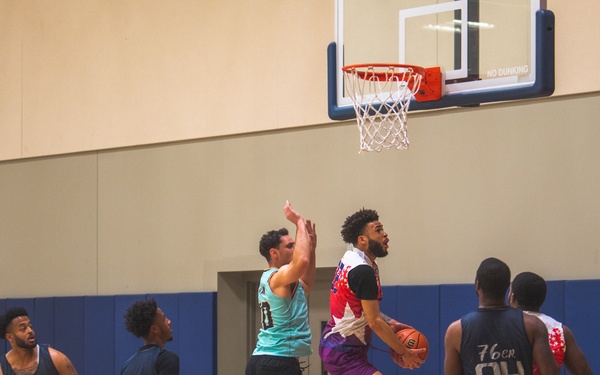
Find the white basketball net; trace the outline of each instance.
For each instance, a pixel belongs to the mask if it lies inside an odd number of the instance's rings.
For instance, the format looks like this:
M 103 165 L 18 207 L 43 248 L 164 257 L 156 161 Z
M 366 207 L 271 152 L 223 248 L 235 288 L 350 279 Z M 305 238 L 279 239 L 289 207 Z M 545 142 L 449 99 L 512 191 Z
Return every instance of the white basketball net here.
M 407 113 L 411 99 L 419 88 L 422 77 L 420 73 L 416 72 L 411 67 L 387 66 L 365 66 L 358 66 L 344 71 L 346 91 L 353 101 L 360 134 L 360 152 L 380 151 L 384 148 L 408 149 L 409 145 L 407 130 Z

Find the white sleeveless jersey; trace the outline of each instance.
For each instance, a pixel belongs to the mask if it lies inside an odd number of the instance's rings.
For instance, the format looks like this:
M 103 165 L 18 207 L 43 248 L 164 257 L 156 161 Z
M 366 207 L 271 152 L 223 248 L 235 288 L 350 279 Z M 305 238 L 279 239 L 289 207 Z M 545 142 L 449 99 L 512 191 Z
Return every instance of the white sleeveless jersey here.
M 552 318 L 542 313 L 537 312 L 525 311 L 529 315 L 535 316 L 541 320 L 546 326 L 548 331 L 549 337 L 549 341 L 550 347 L 554 355 L 555 359 L 559 366 L 561 366 L 564 360 L 564 356 L 566 348 L 563 326 L 561 322 L 559 322 Z M 537 374 L 537 368 L 534 372 L 534 374 Z

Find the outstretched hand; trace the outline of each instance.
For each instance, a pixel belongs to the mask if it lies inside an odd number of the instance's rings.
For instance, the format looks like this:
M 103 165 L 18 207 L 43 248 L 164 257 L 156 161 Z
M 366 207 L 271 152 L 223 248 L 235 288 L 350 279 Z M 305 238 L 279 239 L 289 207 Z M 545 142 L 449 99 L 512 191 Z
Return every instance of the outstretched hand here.
M 286 203 L 284 207 L 284 213 L 286 217 L 287 220 L 295 224 L 297 226 L 302 219 L 302 216 L 292 208 L 290 202 L 286 200 Z

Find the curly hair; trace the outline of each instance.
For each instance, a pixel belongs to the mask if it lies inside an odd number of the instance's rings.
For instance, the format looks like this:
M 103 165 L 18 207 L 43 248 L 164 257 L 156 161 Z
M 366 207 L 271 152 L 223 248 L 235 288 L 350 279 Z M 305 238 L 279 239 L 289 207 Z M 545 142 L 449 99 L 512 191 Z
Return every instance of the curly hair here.
M 146 337 L 149 333 L 157 313 L 157 305 L 155 299 L 150 299 L 134 302 L 127 310 L 125 316 L 125 326 L 127 330 L 137 337 Z
M 510 285 L 511 272 L 507 264 L 500 260 L 499 259 L 490 257 L 481 262 L 476 274 L 476 280 L 479 281 L 479 286 L 485 294 L 493 298 L 505 298 L 508 289 Z
M 367 224 L 375 221 L 379 220 L 379 215 L 375 210 L 367 209 L 363 208 L 350 216 L 348 216 L 342 226 L 341 235 L 344 242 L 355 245 L 358 241 L 358 237 L 364 234 Z
M 513 278 L 512 287 L 512 291 L 516 300 L 521 308 L 528 311 L 538 311 L 545 301 L 547 290 L 546 281 L 540 276 L 531 272 L 522 272 Z
M 270 251 L 271 248 L 277 248 L 281 242 L 281 237 L 286 236 L 289 234 L 288 230 L 285 228 L 277 230 L 272 230 L 264 234 L 261 238 L 259 244 L 259 251 L 262 256 L 264 256 L 268 263 L 271 260 Z
M 0 338 L 4 339 L 6 333 L 7 327 L 11 324 L 12 320 L 18 317 L 23 316 L 28 316 L 28 313 L 25 308 L 21 307 L 13 307 L 6 310 L 5 314 L 0 317 Z

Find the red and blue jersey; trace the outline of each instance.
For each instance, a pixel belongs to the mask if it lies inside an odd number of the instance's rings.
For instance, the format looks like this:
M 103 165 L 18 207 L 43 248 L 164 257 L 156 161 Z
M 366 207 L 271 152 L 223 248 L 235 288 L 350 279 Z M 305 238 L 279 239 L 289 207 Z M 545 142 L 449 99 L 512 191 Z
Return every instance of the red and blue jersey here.
M 356 248 L 352 248 L 345 253 L 338 265 L 330 290 L 330 307 L 331 317 L 323 333 L 321 345 L 343 351 L 345 347 L 367 346 L 371 343 L 372 332 L 362 309 L 361 300 L 382 300 L 382 294 L 377 264 L 373 262 L 360 250 Z
M 528 314 L 535 316 L 544 322 L 547 328 L 549 336 L 549 344 L 552 351 L 555 359 L 558 365 L 561 366 L 564 360 L 566 348 L 563 325 L 559 322 L 549 316 L 542 313 L 536 312 L 524 311 Z M 536 367 L 534 367 L 534 375 L 539 374 Z

